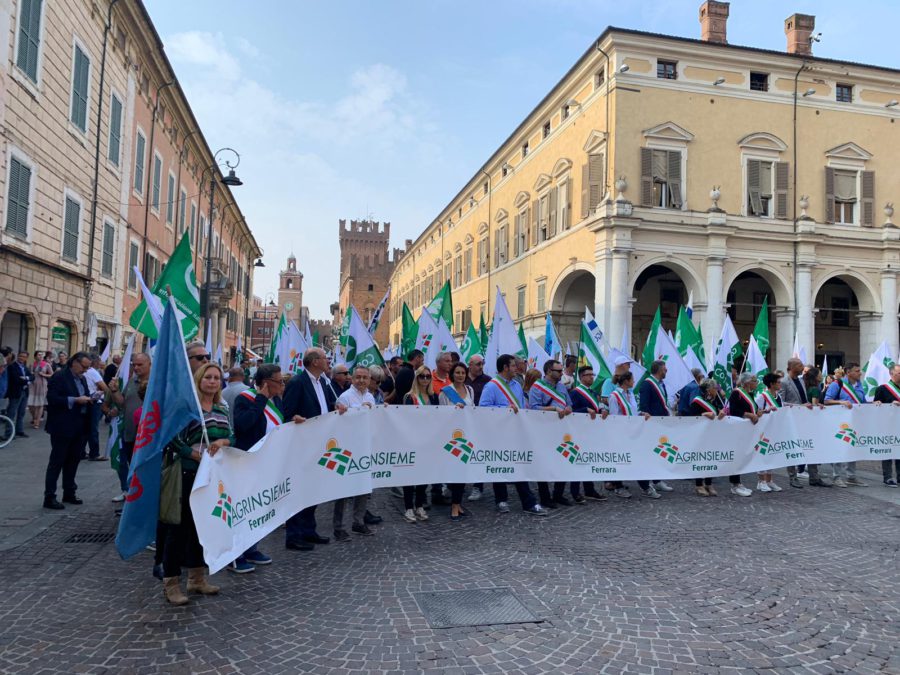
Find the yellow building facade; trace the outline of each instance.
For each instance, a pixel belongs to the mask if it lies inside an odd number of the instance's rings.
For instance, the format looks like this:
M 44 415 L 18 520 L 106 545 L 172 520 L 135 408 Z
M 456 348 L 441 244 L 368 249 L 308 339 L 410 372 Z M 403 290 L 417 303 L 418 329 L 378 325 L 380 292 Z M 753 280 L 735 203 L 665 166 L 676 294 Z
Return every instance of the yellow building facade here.
M 782 367 L 791 353 L 795 333 L 809 360 L 827 355 L 830 365 L 865 359 L 884 338 L 898 352 L 897 272 L 900 267 L 900 232 L 891 221 L 893 200 L 900 197 L 898 171 L 891 160 L 900 152 L 897 93 L 900 72 L 811 56 L 814 17 L 795 15 L 784 22 L 789 51 L 783 53 L 725 44 L 726 3 L 705 3 L 701 9 L 702 41 L 609 27 L 413 243 L 404 248 L 393 273 L 390 336 L 398 344 L 403 302 L 417 313 L 448 277 L 452 283 L 458 335 L 482 313 L 488 322 L 498 286 L 514 319 L 523 323 L 526 333 L 542 341 L 546 312 L 551 312 L 562 340 L 576 340 L 585 306 L 590 307 L 613 346 L 626 332 L 635 354 L 640 351 L 657 305 L 662 307 L 664 326 L 674 331 L 678 307 L 693 295 L 694 313 L 710 354 L 728 311 L 742 340 L 748 338 L 765 297 L 770 306 L 770 364 Z M 711 31 L 703 12 L 711 8 L 725 15 Z

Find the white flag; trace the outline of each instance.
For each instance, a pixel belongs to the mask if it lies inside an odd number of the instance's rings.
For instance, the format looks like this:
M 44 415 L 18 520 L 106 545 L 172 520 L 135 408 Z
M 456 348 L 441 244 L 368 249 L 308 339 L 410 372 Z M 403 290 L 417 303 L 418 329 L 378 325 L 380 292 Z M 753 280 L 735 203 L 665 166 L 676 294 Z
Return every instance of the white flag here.
M 726 395 L 730 395 L 732 388 L 731 368 L 735 359 L 742 354 L 740 342 L 729 315 L 726 312 L 720 338 L 717 344 L 714 360 L 714 377 L 724 390 Z
M 675 394 L 688 384 L 695 381 L 690 369 L 684 361 L 668 332 L 660 325 L 657 331 L 657 337 L 655 345 L 655 359 L 666 361 L 667 373 L 665 379 L 666 389 L 670 402 L 674 401 Z
M 214 361 L 216 363 L 221 367 L 223 362 L 223 348 L 221 343 L 219 343 L 215 354 Z
M 551 360 L 551 356 L 532 338 L 528 338 L 528 355 L 527 360 L 529 369 L 534 368 L 538 369 L 543 375 L 543 369 L 544 365 L 547 361 Z
M 763 376 L 769 372 L 769 368 L 764 356 L 761 351 L 755 337 L 751 335 L 748 347 L 745 369 L 758 377 L 759 381 L 757 389 L 759 392 L 764 386 L 762 382 Z
M 207 319 L 206 326 L 206 330 L 205 347 L 207 354 L 213 354 L 212 335 L 212 322 Z
M 643 378 L 646 370 L 640 363 L 635 360 L 627 353 L 619 349 L 614 348 L 610 348 L 608 356 L 608 363 L 613 369 L 623 363 L 629 363 L 629 369 L 633 376 L 635 382 L 640 382 Z
M 100 357 L 100 360 L 105 364 L 109 362 L 111 350 L 111 345 L 112 341 L 108 339 L 103 352 Z
M 440 347 L 440 352 L 454 352 L 459 354 L 460 350 L 449 328 L 442 317 L 438 317 L 438 331 L 437 336 Z
M 424 365 L 433 370 L 436 366 L 437 357 L 441 351 L 440 340 L 440 330 L 433 317 L 424 307 L 418 322 L 418 333 L 415 347 L 425 354 Z
M 374 365 L 385 365 L 381 352 L 355 308 L 351 306 L 351 313 L 345 359 L 350 370 L 359 365 L 370 367 Z
M 825 377 L 827 377 L 829 373 L 828 369 L 827 360 L 827 355 L 823 355 L 823 361 L 821 373 L 823 377 L 823 382 Z
M 491 333 L 485 353 L 485 373 L 492 376 L 497 374 L 496 361 L 499 356 L 505 354 L 515 355 L 520 351 L 522 346 L 514 323 L 498 286 L 497 287 Z
M 138 266 L 134 266 L 134 271 L 140 286 L 143 298 L 146 302 L 147 307 L 153 321 L 158 330 L 162 320 L 162 305 L 160 299 L 148 289 Z M 207 352 L 211 351 L 207 347 Z
M 806 350 L 799 345 L 799 340 L 798 335 L 799 334 L 795 333 L 792 351 L 792 358 L 799 358 L 804 364 L 808 364 Z
M 620 346 L 619 351 L 629 356 L 631 355 L 631 349 L 630 338 L 628 328 L 627 319 L 624 323 L 622 337 Z
M 302 356 L 309 346 L 293 320 L 288 320 L 279 336 L 275 352 L 276 363 L 280 366 L 283 374 L 293 375 L 302 369 Z
M 889 347 L 887 341 L 883 341 L 876 351 L 869 357 L 863 377 L 863 386 L 866 392 L 867 397 L 871 399 L 879 385 L 884 384 L 890 379 L 890 369 L 894 364 L 894 360 Z

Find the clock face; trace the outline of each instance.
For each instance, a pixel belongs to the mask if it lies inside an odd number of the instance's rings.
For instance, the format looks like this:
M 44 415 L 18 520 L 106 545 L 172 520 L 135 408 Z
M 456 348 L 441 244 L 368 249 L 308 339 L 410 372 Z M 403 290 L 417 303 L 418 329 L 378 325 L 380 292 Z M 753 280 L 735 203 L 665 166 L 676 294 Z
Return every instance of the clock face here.
M 285 304 L 285 310 L 289 312 L 293 310 L 294 306 L 295 305 L 291 302 L 289 302 Z

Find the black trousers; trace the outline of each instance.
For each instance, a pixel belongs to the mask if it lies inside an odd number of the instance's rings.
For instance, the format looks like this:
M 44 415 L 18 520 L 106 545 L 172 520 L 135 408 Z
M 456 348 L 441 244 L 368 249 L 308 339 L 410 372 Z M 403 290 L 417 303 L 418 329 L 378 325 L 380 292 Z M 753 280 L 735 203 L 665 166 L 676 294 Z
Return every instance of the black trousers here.
M 465 487 L 466 484 L 456 483 L 454 484 L 448 484 L 448 487 L 451 493 L 451 504 L 460 505 L 461 503 Z
M 551 504 L 555 501 L 564 496 L 564 492 L 567 482 L 555 482 L 553 485 L 553 490 L 551 495 L 549 482 L 538 482 L 539 501 L 543 504 Z M 574 482 L 572 485 L 576 485 Z
M 58 479 L 61 471 L 63 492 L 63 496 L 74 496 L 77 489 L 75 478 L 79 462 L 87 442 L 87 435 L 71 436 L 60 434 L 50 434 L 51 450 L 45 476 L 45 497 L 55 499 Z
M 410 510 L 415 508 L 424 507 L 427 501 L 427 485 L 420 485 L 416 486 L 403 486 L 404 505 L 406 510 Z
M 711 485 L 713 481 L 713 477 L 708 477 L 704 478 L 695 478 L 695 486 L 707 486 Z
M 538 502 L 530 489 L 528 482 L 521 481 L 513 483 L 518 494 L 523 510 L 529 510 Z M 495 503 L 508 502 L 508 483 L 493 483 L 492 486 L 494 494 Z
M 181 524 L 175 525 L 166 525 L 165 530 L 165 540 L 162 558 L 165 577 L 175 577 L 180 576 L 182 568 L 194 568 L 204 566 L 203 550 L 199 540 L 190 505 L 189 500 L 196 473 L 192 471 L 182 470 Z M 159 527 L 156 533 L 160 533 Z

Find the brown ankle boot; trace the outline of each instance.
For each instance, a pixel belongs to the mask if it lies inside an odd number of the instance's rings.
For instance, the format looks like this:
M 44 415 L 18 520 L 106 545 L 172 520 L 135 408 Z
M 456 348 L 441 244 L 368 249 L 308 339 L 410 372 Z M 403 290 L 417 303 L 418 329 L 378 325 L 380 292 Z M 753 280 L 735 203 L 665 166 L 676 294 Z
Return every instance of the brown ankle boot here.
M 164 595 L 167 601 L 174 605 L 179 606 L 187 604 L 189 601 L 188 597 L 182 592 L 180 585 L 180 577 L 167 577 L 163 579 Z
M 206 575 L 206 568 L 202 567 L 188 569 L 187 593 L 195 592 L 205 595 L 214 595 L 219 593 L 220 587 L 208 583 Z

